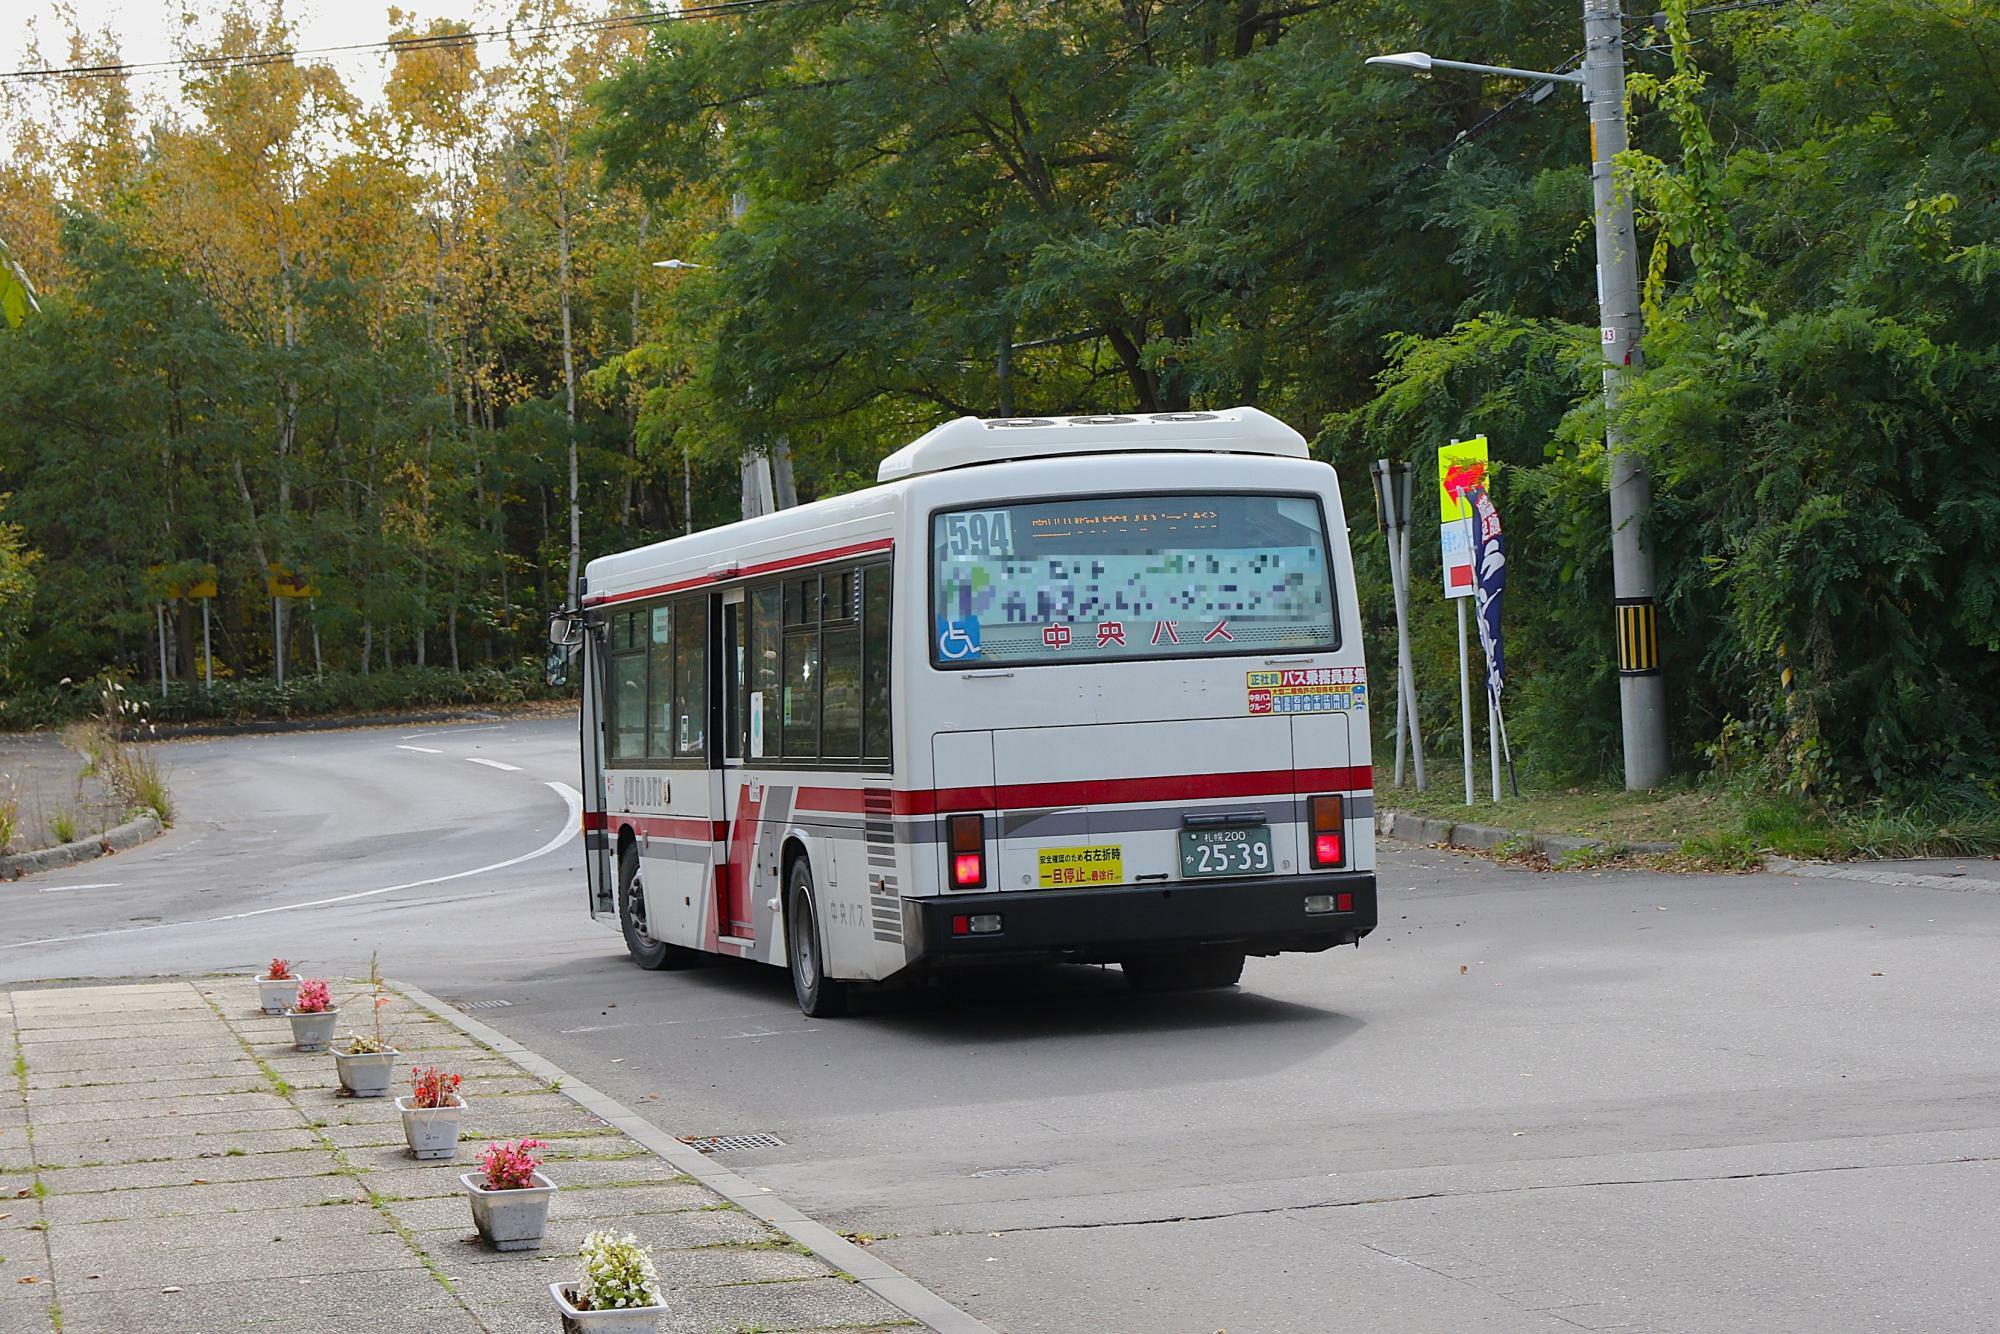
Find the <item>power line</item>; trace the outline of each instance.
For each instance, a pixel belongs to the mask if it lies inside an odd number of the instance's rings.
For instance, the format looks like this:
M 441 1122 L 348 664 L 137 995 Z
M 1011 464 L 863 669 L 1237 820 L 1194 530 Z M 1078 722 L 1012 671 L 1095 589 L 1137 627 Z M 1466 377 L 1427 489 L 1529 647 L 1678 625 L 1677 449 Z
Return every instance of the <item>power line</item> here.
M 174 58 L 170 60 L 24 69 L 0 73 L 0 81 L 54 78 L 115 78 L 171 72 L 209 72 L 290 62 L 297 59 L 375 51 L 396 52 L 459 48 L 502 38 L 586 31 L 603 31 L 626 27 L 651 28 L 670 24 L 738 15 L 796 4 L 804 0 L 717 0 L 711 4 L 674 10 L 653 10 L 525 28 L 509 27 L 423 35 L 305 49 L 281 49 L 230 56 Z

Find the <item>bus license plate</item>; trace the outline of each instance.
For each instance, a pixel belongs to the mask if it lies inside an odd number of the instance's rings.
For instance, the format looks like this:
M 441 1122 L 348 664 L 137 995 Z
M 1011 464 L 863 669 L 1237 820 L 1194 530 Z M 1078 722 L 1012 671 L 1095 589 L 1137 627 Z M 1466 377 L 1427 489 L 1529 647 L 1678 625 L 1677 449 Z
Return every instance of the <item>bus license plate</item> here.
M 1270 874 L 1274 869 L 1270 832 L 1266 825 L 1203 829 L 1183 829 L 1180 833 L 1181 872 L 1184 878 L 1202 878 Z

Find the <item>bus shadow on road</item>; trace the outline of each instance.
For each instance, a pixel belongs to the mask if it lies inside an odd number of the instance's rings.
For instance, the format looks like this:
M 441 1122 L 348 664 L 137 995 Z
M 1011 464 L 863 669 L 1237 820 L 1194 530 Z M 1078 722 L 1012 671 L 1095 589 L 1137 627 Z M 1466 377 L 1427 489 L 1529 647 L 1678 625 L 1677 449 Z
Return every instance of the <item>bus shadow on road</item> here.
M 1343 1013 L 1259 994 L 1253 986 L 1204 991 L 1143 993 L 1132 988 L 1117 969 L 1070 965 L 973 972 L 906 989 L 887 990 L 862 996 L 857 1012 L 861 1019 L 918 1039 L 952 1043 L 1042 1041 L 1052 1038 L 1126 1037 L 1235 1029 L 1258 1030 L 1263 1037 L 1289 1029 L 1321 1046 L 1344 1040 L 1360 1029 L 1363 1021 Z

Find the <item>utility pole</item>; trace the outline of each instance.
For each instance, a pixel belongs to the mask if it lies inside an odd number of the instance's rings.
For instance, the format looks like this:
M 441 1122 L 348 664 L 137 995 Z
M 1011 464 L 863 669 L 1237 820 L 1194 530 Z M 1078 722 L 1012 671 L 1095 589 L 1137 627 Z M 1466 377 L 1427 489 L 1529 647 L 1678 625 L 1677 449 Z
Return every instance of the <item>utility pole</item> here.
M 1587 42 L 1581 74 L 1589 118 L 1605 395 L 1614 600 L 1626 789 L 1641 790 L 1658 786 L 1669 772 L 1663 683 L 1660 665 L 1654 552 L 1651 533 L 1652 491 L 1644 461 L 1626 442 L 1614 416 L 1626 377 L 1644 366 L 1640 346 L 1643 331 L 1632 198 L 1614 181 L 1614 160 L 1627 146 L 1622 0 L 1582 0 Z

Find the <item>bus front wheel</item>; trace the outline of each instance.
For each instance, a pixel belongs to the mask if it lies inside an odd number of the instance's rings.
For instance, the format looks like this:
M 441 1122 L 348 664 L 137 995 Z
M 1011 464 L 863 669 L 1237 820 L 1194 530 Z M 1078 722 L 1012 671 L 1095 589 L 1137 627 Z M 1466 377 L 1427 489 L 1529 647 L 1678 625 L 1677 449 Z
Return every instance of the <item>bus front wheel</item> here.
M 636 845 L 628 842 L 619 852 L 618 914 L 621 930 L 633 961 L 642 969 L 653 970 L 685 966 L 696 957 L 694 952 L 652 938 L 648 929 L 642 867 Z
M 1208 946 L 1176 953 L 1138 956 L 1122 961 L 1121 968 L 1129 982 L 1139 990 L 1150 992 L 1222 988 L 1236 985 L 1240 980 L 1246 957 L 1244 949 L 1221 946 Z
M 808 1017 L 836 1017 L 847 1013 L 850 990 L 848 982 L 827 976 L 822 938 L 817 923 L 810 866 L 802 855 L 792 865 L 788 878 L 786 931 L 788 963 L 799 1007 Z

